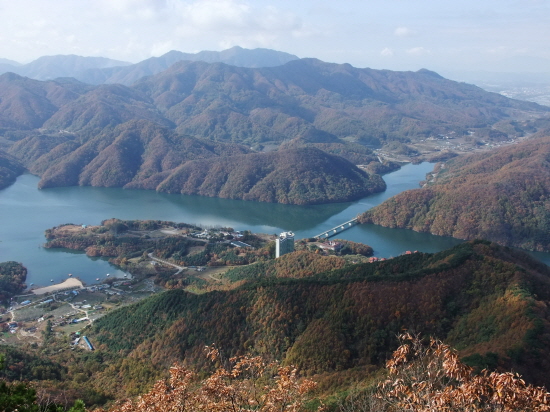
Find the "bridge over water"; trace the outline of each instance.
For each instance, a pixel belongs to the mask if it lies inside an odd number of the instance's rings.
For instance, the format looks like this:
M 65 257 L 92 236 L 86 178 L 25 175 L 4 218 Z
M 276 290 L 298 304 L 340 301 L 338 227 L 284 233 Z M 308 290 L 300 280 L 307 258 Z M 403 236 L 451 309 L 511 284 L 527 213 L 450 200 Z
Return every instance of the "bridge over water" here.
M 321 239 L 323 238 L 327 239 L 357 224 L 358 224 L 358 222 L 357 218 L 354 218 L 335 227 L 334 227 L 315 236 L 315 238 Z

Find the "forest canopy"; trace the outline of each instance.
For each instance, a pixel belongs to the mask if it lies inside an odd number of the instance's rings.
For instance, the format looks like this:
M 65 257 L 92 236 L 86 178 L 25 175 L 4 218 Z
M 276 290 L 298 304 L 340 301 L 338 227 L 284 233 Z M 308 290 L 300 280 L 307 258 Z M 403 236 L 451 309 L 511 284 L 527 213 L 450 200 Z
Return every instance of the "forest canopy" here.
M 461 239 L 487 239 L 505 245 L 540 251 L 550 251 L 550 137 L 544 137 L 484 153 L 455 158 L 438 167 L 428 178 L 429 182 L 424 188 L 403 192 L 359 216 L 359 221 L 363 223 L 373 223 L 388 227 L 398 227 L 445 236 L 451 236 Z
M 5 301 L 14 296 L 21 293 L 26 287 L 25 283 L 27 274 L 27 269 L 20 263 L 13 261 L 9 261 L 5 262 L 0 262 L 0 300 Z

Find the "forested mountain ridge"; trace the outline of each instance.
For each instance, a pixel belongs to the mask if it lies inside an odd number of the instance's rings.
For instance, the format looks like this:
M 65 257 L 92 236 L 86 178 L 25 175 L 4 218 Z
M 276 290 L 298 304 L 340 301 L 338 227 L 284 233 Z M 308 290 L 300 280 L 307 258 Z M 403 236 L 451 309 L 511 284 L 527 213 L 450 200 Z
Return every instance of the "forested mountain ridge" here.
M 169 120 L 165 119 L 148 97 L 133 89 L 120 85 L 102 85 L 98 86 L 62 107 L 43 124 L 42 128 L 46 130 L 60 130 L 78 133 L 83 139 L 87 139 L 105 130 L 111 129 L 126 122 L 136 120 L 147 120 L 166 127 L 171 128 L 173 125 Z
M 39 187 L 79 185 L 89 185 L 109 187 L 121 187 L 135 180 L 142 183 L 155 176 L 163 176 L 187 161 L 220 156 L 230 156 L 249 152 L 245 147 L 234 144 L 208 142 L 188 136 L 178 135 L 169 129 L 148 120 L 132 120 L 118 126 L 111 130 L 107 128 L 104 132 L 82 141 L 82 136 L 66 133 L 56 136 L 37 134 L 29 136 L 15 143 L 11 148 L 11 153 L 22 159 L 31 172 L 42 176 Z
M 300 148 L 292 150 L 284 150 L 268 153 L 259 153 L 228 157 L 210 159 L 203 161 L 196 160 L 183 164 L 157 186 L 157 190 L 170 193 L 197 194 L 205 196 L 293 204 L 312 204 L 347 201 L 354 200 L 385 189 L 385 183 L 379 175 L 371 175 L 361 170 L 343 158 L 328 154 L 316 148 Z
M 293 150 L 311 146 L 362 164 L 376 163 L 375 171 L 389 171 L 395 165 L 379 164 L 377 157 L 365 145 L 378 145 L 390 141 L 413 141 L 442 133 L 496 133 L 497 140 L 534 130 L 532 122 L 523 119 L 545 115 L 550 109 L 531 103 L 515 101 L 472 86 L 449 81 L 426 69 L 415 73 L 359 69 L 346 65 L 329 64 L 313 59 L 292 60 L 282 66 L 255 69 L 230 66 L 222 63 L 180 62 L 163 72 L 141 80 L 131 87 L 118 84 L 92 86 L 70 79 L 42 82 L 7 73 L 0 77 L 0 109 L 0 126 L 6 151 L 19 159 L 28 170 L 42 177 L 40 187 L 79 185 L 127 187 L 180 191 L 218 196 L 217 189 L 178 189 L 172 186 L 177 168 L 180 177 L 192 169 L 196 172 L 201 168 L 197 163 L 185 165 L 188 160 L 274 150 L 281 147 Z M 301 201 L 284 199 L 279 195 L 248 195 L 220 194 L 228 197 L 257 199 L 264 197 L 277 202 L 317 203 L 323 201 L 318 195 Z M 336 182 L 349 171 L 326 168 L 320 173 L 332 176 L 324 185 Z M 348 186 L 344 196 L 329 196 L 325 201 L 339 201 L 357 197 Z M 332 161 L 333 165 L 348 167 L 346 162 Z M 225 165 L 223 175 L 230 176 Z M 266 176 L 261 173 L 252 180 Z
M 300 148 L 267 153 L 250 153 L 245 147 L 231 143 L 211 142 L 177 134 L 168 129 L 146 120 L 128 122 L 88 140 L 82 144 L 71 134 L 66 134 L 57 139 L 42 135 L 30 136 L 14 144 L 11 152 L 23 159 L 31 172 L 41 175 L 39 188 L 76 185 L 148 189 L 172 193 L 195 194 L 203 196 L 294 204 L 307 204 L 346 201 L 363 197 L 371 193 L 384 190 L 385 185 L 380 176 L 366 173 L 341 157 L 329 154 L 315 148 Z
M 328 143 L 351 137 L 374 145 L 393 139 L 402 140 L 415 139 L 452 131 L 463 133 L 467 130 L 495 127 L 501 135 L 522 133 L 522 128 L 528 127 L 519 122 L 506 126 L 507 122 L 524 119 L 529 115 L 545 115 L 550 109 L 533 103 L 516 101 L 494 93 L 488 93 L 474 86 L 450 81 L 424 69 L 415 73 L 353 68 L 349 65 L 328 64 L 314 59 L 300 59 L 277 67 L 253 69 L 230 66 L 222 63 L 181 62 L 154 76 L 142 79 L 132 87 L 110 85 L 92 86 L 66 79 L 42 82 L 7 73 L 1 76 L 5 120 L 0 124 L 6 131 L 37 128 L 56 134 L 60 129 L 78 133 L 83 127 L 99 134 L 106 126 L 111 128 L 132 118 L 149 118 L 160 123 L 177 126 L 180 132 L 213 140 L 227 140 L 252 144 L 265 141 L 279 142 L 305 136 L 309 142 Z M 94 116 L 82 117 L 84 111 L 96 112 Z M 117 108 L 118 117 L 108 112 Z M 103 120 L 88 124 L 93 117 Z
M 44 82 L 30 79 L 11 73 L 7 73 L 0 76 L 0 127 L 6 131 L 28 130 L 42 127 L 47 120 L 51 117 L 64 105 L 76 99 L 93 88 L 82 83 L 70 81 L 52 81 Z
M 25 169 L 14 157 L 5 153 L 4 151 L 0 150 L 0 190 L 10 185 L 15 181 L 16 177 L 23 173 Z
M 278 67 L 253 69 L 198 62 L 179 62 L 160 74 L 141 80 L 133 86 L 152 98 L 166 117 L 175 123 L 179 132 L 217 139 L 231 139 L 251 143 L 286 140 L 305 134 L 312 135 L 324 142 L 350 136 L 370 144 L 379 144 L 383 141 L 416 139 L 453 131 L 464 133 L 467 129 L 486 128 L 500 121 L 517 119 L 520 112 L 548 112 L 548 108 L 530 103 L 515 101 L 493 93 L 488 93 L 477 87 L 444 79 L 435 73 L 424 70 L 416 72 L 394 72 L 385 70 L 359 69 L 346 64 L 341 65 L 326 63 L 313 59 L 299 59 Z
M 435 180 L 424 188 L 404 192 L 359 216 L 360 222 L 378 224 L 389 227 L 398 227 L 465 239 L 484 238 L 506 245 L 541 251 L 550 251 L 550 136 L 491 151 L 453 159 L 440 166 L 429 179 Z
M 130 307 L 122 308 L 96 321 L 89 334 L 104 358 L 111 359 L 111 366 L 95 375 L 92 385 L 108 388 L 115 379 L 118 383 L 116 392 L 137 393 L 162 369 L 183 358 L 187 364 L 200 367 L 204 344 L 217 344 L 228 357 L 246 352 L 258 354 L 298 366 L 305 374 L 341 374 L 351 368 L 361 368 L 364 374 L 381 366 L 397 345 L 396 335 L 405 329 L 441 338 L 458 348 L 467 361 L 476 366 L 517 370 L 532 382 L 547 384 L 550 356 L 547 352 L 548 315 L 546 305 L 550 298 L 550 274 L 548 268 L 523 253 L 486 242 L 470 242 L 436 254 L 415 253 L 377 263 L 360 264 L 311 276 L 304 279 L 270 278 L 250 283 L 236 290 L 195 295 L 177 290 L 158 295 Z

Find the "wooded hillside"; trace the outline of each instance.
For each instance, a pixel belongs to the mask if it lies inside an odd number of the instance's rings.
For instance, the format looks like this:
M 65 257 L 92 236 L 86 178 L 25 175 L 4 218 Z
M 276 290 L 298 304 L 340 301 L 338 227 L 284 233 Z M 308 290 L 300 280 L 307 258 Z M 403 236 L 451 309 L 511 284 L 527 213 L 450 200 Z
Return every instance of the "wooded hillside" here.
M 284 150 L 268 153 L 262 153 L 188 162 L 177 169 L 157 186 L 158 191 L 173 193 L 196 194 L 205 196 L 303 205 L 310 204 L 351 201 L 385 189 L 385 184 L 379 175 L 369 175 L 341 157 L 328 154 L 316 148 L 301 148 L 293 150 Z
M 0 190 L 10 185 L 15 181 L 16 177 L 23 173 L 25 169 L 14 157 L 5 153 L 4 151 L 0 150 Z
M 27 274 L 27 270 L 21 263 L 13 261 L 9 261 L 5 262 L 0 262 L 0 301 L 6 301 L 13 296 L 21 293 L 26 287 L 25 281 Z
M 548 322 L 545 306 L 550 298 L 550 273 L 546 267 L 524 254 L 486 242 L 470 242 L 437 254 L 416 253 L 376 263 L 361 264 L 327 272 L 303 279 L 278 279 L 272 277 L 258 283 L 249 283 L 237 290 L 193 295 L 179 290 L 169 291 L 127 308 L 122 308 L 95 322 L 91 334 L 100 352 L 111 359 L 111 366 L 95 377 L 95 384 L 107 388 L 116 380 L 118 394 L 122 388 L 128 393 L 138 393 L 162 369 L 183 358 L 188 364 L 201 365 L 203 345 L 215 343 L 223 347 L 228 356 L 249 352 L 295 364 L 307 374 L 329 373 L 338 375 L 351 368 L 360 367 L 365 371 L 380 367 L 397 346 L 396 336 L 404 329 L 440 337 L 459 349 L 460 353 L 471 365 L 496 368 L 514 368 L 532 382 L 548 384 L 550 357 L 547 350 Z
M 378 224 L 389 227 L 398 227 L 463 239 L 484 238 L 506 245 L 541 251 L 550 251 L 550 136 L 480 154 L 452 159 L 439 167 L 429 179 L 433 180 L 425 188 L 403 192 L 359 216 L 361 222 Z
M 465 131 L 469 128 L 484 129 L 502 120 L 506 122 L 517 118 L 518 113 L 513 110 L 547 112 L 547 108 L 530 103 L 514 101 L 497 94 L 486 92 L 476 86 L 450 81 L 430 71 L 404 72 L 355 68 L 347 64 L 340 65 L 327 63 L 314 59 L 299 59 L 278 67 L 254 69 L 240 68 L 217 63 L 187 62 L 176 63 L 166 71 L 136 83 L 133 87 L 151 98 L 162 113 L 175 124 L 179 132 L 213 139 L 238 141 L 250 144 L 272 141 L 279 142 L 304 135 L 313 136 L 320 142 L 349 137 L 374 145 L 390 140 L 417 139 L 452 131 Z M 522 127 L 519 123 L 510 129 L 515 133 Z

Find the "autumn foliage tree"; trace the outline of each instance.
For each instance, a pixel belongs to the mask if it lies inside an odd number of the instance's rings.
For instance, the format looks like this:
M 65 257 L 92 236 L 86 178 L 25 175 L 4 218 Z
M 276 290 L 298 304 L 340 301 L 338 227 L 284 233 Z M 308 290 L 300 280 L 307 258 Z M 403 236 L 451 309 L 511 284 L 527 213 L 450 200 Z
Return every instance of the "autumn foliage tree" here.
M 429 343 L 425 343 L 416 336 L 405 334 L 400 337 L 402 344 L 395 352 L 386 365 L 389 372 L 388 378 L 380 384 L 377 396 L 382 402 L 376 410 L 421 412 L 436 411 L 459 411 L 470 412 L 493 411 L 530 411 L 534 412 L 550 411 L 550 395 L 545 388 L 528 385 L 518 374 L 483 371 L 479 374 L 475 374 L 472 368 L 460 362 L 457 352 L 447 345 L 438 340 L 430 339 Z
M 213 363 L 220 365 L 211 376 L 199 382 L 195 373 L 179 364 L 174 365 L 170 370 L 170 378 L 166 380 L 159 380 L 153 387 L 151 391 L 135 400 L 127 400 L 111 408 L 108 412 L 181 412 L 185 411 L 202 412 L 239 412 L 244 411 L 275 412 L 279 411 L 298 412 L 303 410 L 307 395 L 317 385 L 311 380 L 298 378 L 296 369 L 289 367 L 276 367 L 273 363 L 268 364 L 260 357 L 241 356 L 232 358 L 227 362 L 223 361 L 218 350 L 214 348 L 207 348 L 208 356 Z M 323 410 L 319 406 L 318 411 Z

